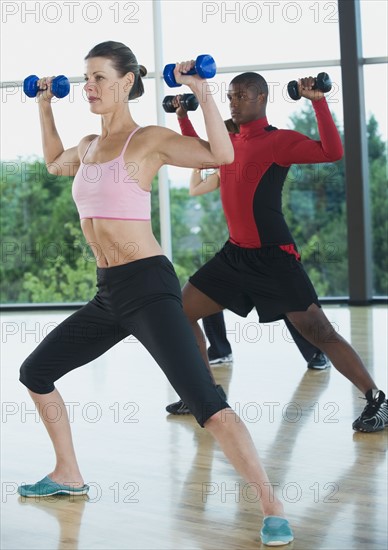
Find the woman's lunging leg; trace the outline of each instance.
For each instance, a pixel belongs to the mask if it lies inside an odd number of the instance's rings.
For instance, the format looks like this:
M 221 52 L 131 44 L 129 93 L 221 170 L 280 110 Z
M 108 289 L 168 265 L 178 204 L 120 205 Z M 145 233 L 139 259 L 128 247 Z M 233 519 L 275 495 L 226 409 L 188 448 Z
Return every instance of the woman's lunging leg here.
M 206 421 L 205 428 L 211 433 L 218 443 L 226 456 L 237 471 L 247 483 L 252 485 L 253 489 L 258 491 L 260 498 L 260 504 L 264 516 L 277 516 L 284 517 L 284 509 L 280 500 L 274 494 L 270 482 L 260 458 L 245 424 L 236 414 L 232 409 L 224 409 L 214 415 Z
M 262 510 L 264 515 L 274 515 L 283 517 L 284 513 L 282 504 L 272 493 L 269 480 L 249 433 L 244 423 L 219 395 L 202 360 L 189 323 L 177 301 L 165 300 L 148 306 L 141 311 L 135 324 L 140 328 L 133 333 L 154 357 L 179 395 L 188 405 L 200 424 L 212 434 L 231 463 L 244 480 L 259 491 Z M 182 356 L 186 367 L 182 370 Z
M 24 362 L 20 370 L 20 380 L 27 388 L 51 439 L 56 457 L 56 463 L 54 469 L 49 475 L 52 480 L 60 484 L 66 485 L 83 486 L 83 481 L 75 454 L 67 409 L 60 394 L 53 384 L 67 373 L 97 358 L 114 345 L 125 336 L 114 323 L 110 315 L 104 312 L 93 300 L 66 319 L 51 332 L 46 337 Z
M 85 485 L 80 472 L 75 453 L 67 410 L 63 400 L 57 389 L 52 392 L 47 394 L 38 394 L 28 390 L 51 439 L 54 449 L 56 457 L 56 464 L 54 470 L 48 475 L 54 481 L 60 484 L 75 486 L 76 487 Z

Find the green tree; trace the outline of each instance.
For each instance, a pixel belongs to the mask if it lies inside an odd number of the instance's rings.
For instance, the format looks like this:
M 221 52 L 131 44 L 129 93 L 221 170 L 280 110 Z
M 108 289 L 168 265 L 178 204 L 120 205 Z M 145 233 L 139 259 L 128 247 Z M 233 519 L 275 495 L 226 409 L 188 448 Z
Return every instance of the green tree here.
M 284 214 L 302 256 L 302 260 L 319 296 L 344 296 L 348 294 L 346 211 L 346 204 L 344 170 L 344 164 L 342 160 L 335 163 L 328 163 L 292 166 L 285 183 L 283 195 Z M 292 128 L 314 139 L 319 139 L 315 114 L 312 106 L 309 102 L 301 112 L 291 116 Z
M 367 127 L 369 165 L 369 179 L 373 234 L 373 263 L 374 267 L 373 276 L 373 290 L 376 295 L 388 295 L 388 238 L 387 215 L 388 208 L 387 163 L 387 154 L 386 145 L 382 139 L 378 129 L 378 124 L 373 114 L 369 119 Z
M 2 214 L 1 218 L 2 260 L 0 267 L 2 286 L 1 303 L 13 302 L 80 301 L 85 299 L 85 283 L 91 279 L 91 273 L 95 274 L 95 267 L 91 261 L 89 249 L 81 232 L 78 214 L 71 196 L 71 188 L 72 178 L 56 177 L 48 174 L 44 163 L 38 160 L 29 161 L 20 159 L 18 163 L 2 163 L 1 194 Z
M 303 262 L 320 297 L 348 295 L 347 245 L 346 206 L 344 161 L 329 164 L 293 166 L 286 181 L 284 196 L 285 214 L 295 239 L 301 250 Z M 388 209 L 387 184 L 387 163 L 386 144 L 379 133 L 377 119 L 372 115 L 367 123 L 367 131 L 369 166 L 369 179 L 373 248 L 373 272 L 374 294 L 379 295 L 388 295 L 388 272 L 387 268 L 388 246 L 386 213 Z M 309 103 L 301 113 L 290 118 L 294 129 L 318 140 L 316 119 L 312 107 Z
M 35 159 L 19 159 L 18 162 L 1 162 L 1 222 L 2 260 L 0 264 L 1 302 L 82 302 L 91 298 L 95 284 L 95 264 L 93 256 L 81 232 L 78 214 L 71 195 L 71 178 L 55 177 L 48 174 L 43 162 Z M 346 204 L 343 160 L 334 164 L 292 166 L 285 184 L 283 194 L 284 212 L 300 251 L 305 266 L 320 296 L 348 295 L 346 219 Z M 228 237 L 227 228 L 218 191 L 198 197 L 190 197 L 187 188 L 170 188 L 173 260 L 181 284 L 219 249 Z M 387 295 L 388 275 L 387 265 L 388 249 L 386 214 L 388 204 L 387 189 L 387 157 L 386 146 L 379 133 L 377 121 L 372 114 L 367 124 L 370 177 L 370 191 L 373 227 L 374 290 L 377 295 Z M 293 129 L 318 139 L 316 117 L 310 104 L 302 112 L 291 117 Z M 157 176 L 153 181 L 152 204 L 152 224 L 156 236 L 160 243 L 159 193 Z

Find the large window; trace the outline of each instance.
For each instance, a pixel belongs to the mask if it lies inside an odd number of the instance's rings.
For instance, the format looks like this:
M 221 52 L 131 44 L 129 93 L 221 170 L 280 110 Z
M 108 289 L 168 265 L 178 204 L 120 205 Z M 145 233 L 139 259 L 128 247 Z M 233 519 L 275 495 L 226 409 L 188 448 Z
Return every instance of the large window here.
M 3 144 L 8 131 L 9 137 L 6 146 L 15 160 L 2 160 L 1 199 L 2 203 L 1 230 L 1 250 L 0 277 L 2 281 L 0 303 L 41 303 L 82 302 L 90 299 L 95 283 L 95 264 L 93 256 L 82 235 L 77 211 L 71 195 L 71 180 L 67 178 L 50 176 L 41 160 L 42 154 L 37 107 L 33 99 L 25 101 L 20 92 L 9 97 L 3 118 Z M 80 86 L 73 86 L 73 93 L 53 106 L 58 129 L 65 147 L 74 146 L 84 134 L 99 133 L 99 118 L 91 115 Z M 155 83 L 153 79 L 145 79 L 145 96 L 130 103 L 134 119 L 144 124 L 153 124 L 156 118 L 155 97 Z M 19 145 L 20 157 L 16 158 Z M 158 232 L 157 219 L 155 228 Z
M 373 275 L 373 295 L 378 296 L 388 296 L 388 235 L 387 214 L 388 210 L 387 179 L 387 122 L 388 118 L 386 97 L 384 98 L 387 89 L 388 77 L 388 64 L 383 64 L 364 66 L 365 98 L 367 117 L 368 154 L 369 162 L 369 183 L 372 231 Z
M 186 1 L 179 6 L 175 0 L 162 1 L 163 26 L 174 31 L 164 35 L 164 48 L 166 59 L 171 62 L 192 57 L 202 53 L 212 54 L 220 67 L 239 66 L 254 64 L 283 63 L 311 60 L 332 59 L 339 59 L 338 9 L 336 1 L 315 2 L 311 1 L 295 2 L 208 1 Z
M 367 58 L 372 57 L 387 56 L 388 47 L 387 36 L 388 4 L 385 0 L 360 0 L 361 18 L 362 45 L 363 51 L 363 57 Z
M 70 77 L 82 75 L 84 70 L 83 58 L 95 44 L 108 40 L 114 40 L 127 44 L 138 57 L 138 61 L 150 71 L 154 71 L 153 44 L 152 1 L 148 0 L 134 2 L 110 1 L 89 2 L 51 1 L 26 1 L 20 2 L 2 2 L 2 71 L 1 81 L 19 80 L 30 74 L 46 75 L 65 74 Z
M 82 77 L 85 55 L 96 43 L 106 40 L 117 40 L 128 44 L 151 73 L 155 70 L 154 53 L 153 2 L 104 2 L 31 1 L 2 3 L 2 81 L 9 84 L 2 89 L 1 109 L 2 209 L 2 259 L 0 270 L 2 281 L 1 302 L 74 302 L 88 299 L 94 285 L 94 267 L 91 256 L 80 232 L 76 210 L 70 194 L 71 181 L 50 177 L 43 166 L 37 106 L 35 100 L 26 98 L 13 81 L 21 81 L 29 74 L 65 74 L 70 77 Z M 287 82 L 300 76 L 328 72 L 333 79 L 333 88 L 327 99 L 341 133 L 343 128 L 338 11 L 337 1 L 271 2 L 209 2 L 164 0 L 161 4 L 163 61 L 167 63 L 195 57 L 203 52 L 213 55 L 220 71 L 212 81 L 214 94 L 224 120 L 230 117 L 226 94 L 229 81 L 248 67 L 262 73 L 269 83 L 270 92 L 267 114 L 270 123 L 280 128 L 294 128 L 316 138 L 315 118 L 306 99 L 295 103 L 286 94 Z M 290 171 L 284 192 L 284 212 L 320 297 L 342 297 L 348 294 L 345 186 L 343 162 L 329 165 L 294 166 Z M 218 248 L 228 236 L 217 193 L 193 200 L 188 194 L 189 169 L 169 167 L 173 259 L 182 282 Z M 366 107 L 368 128 L 374 257 L 374 292 L 379 296 L 387 293 L 384 260 L 388 255 L 383 218 L 387 127 L 386 94 L 387 64 L 364 66 Z M 54 105 L 56 122 L 65 147 L 73 146 L 84 134 L 100 132 L 99 120 L 89 113 L 80 82 L 73 84 L 71 94 Z M 364 57 L 386 56 L 386 2 L 361 0 Z M 156 124 L 156 85 L 152 74 L 145 81 L 146 95 L 130 105 L 134 118 L 141 125 Z M 159 237 L 158 188 L 155 180 L 153 199 L 154 229 Z M 199 135 L 206 136 L 200 110 L 190 114 Z M 179 132 L 175 114 L 165 114 L 165 125 Z M 164 87 L 164 95 L 186 91 Z
M 365 107 L 366 105 L 369 169 L 369 183 L 372 231 L 373 271 L 373 295 L 378 296 L 388 296 L 388 239 L 387 214 L 388 208 L 387 185 L 387 152 L 388 120 L 387 103 L 388 63 L 364 64 Z M 360 4 L 361 8 L 361 23 L 363 54 L 365 59 L 387 56 L 388 48 L 387 34 L 388 6 L 387 2 L 374 0 L 370 1 L 362 0 Z

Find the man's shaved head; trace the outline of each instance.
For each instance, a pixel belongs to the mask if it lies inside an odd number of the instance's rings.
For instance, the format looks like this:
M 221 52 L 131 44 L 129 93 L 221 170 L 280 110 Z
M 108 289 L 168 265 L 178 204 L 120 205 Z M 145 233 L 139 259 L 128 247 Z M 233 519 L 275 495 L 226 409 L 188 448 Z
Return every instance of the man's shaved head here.
M 254 95 L 263 94 L 268 97 L 268 86 L 266 80 L 260 74 L 253 72 L 247 72 L 239 75 L 234 78 L 229 84 L 236 85 L 241 85 L 253 92 L 253 96 Z
M 268 96 L 268 86 L 266 81 L 260 74 L 253 72 L 246 72 L 237 76 L 230 82 L 228 90 L 227 97 L 230 103 L 230 111 L 233 122 L 238 125 L 247 123 L 265 116 L 266 107 Z

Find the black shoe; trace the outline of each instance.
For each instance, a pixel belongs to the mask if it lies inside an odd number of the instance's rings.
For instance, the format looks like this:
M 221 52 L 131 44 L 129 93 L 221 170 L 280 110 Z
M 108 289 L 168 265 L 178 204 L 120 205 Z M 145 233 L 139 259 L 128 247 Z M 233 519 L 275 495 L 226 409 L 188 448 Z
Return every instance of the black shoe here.
M 367 391 L 366 396 L 367 404 L 359 417 L 354 421 L 352 426 L 354 430 L 364 432 L 374 432 L 383 430 L 388 424 L 388 402 L 385 398 L 385 394 L 379 390 L 373 399 L 372 389 Z
M 172 403 L 167 406 L 166 407 L 166 411 L 171 414 L 176 415 L 180 415 L 191 414 L 191 412 L 185 403 L 181 400 L 178 401 L 173 403 Z M 226 401 L 227 397 L 221 385 L 217 385 L 216 387 L 221 397 Z
M 232 363 L 233 361 L 233 357 L 232 353 L 229 354 L 223 357 L 220 357 L 212 359 L 209 358 L 209 364 L 212 366 L 219 365 L 227 363 Z
M 326 355 L 322 352 L 316 352 L 307 364 L 307 367 L 311 369 L 322 370 L 327 368 L 330 367 L 330 362 Z

